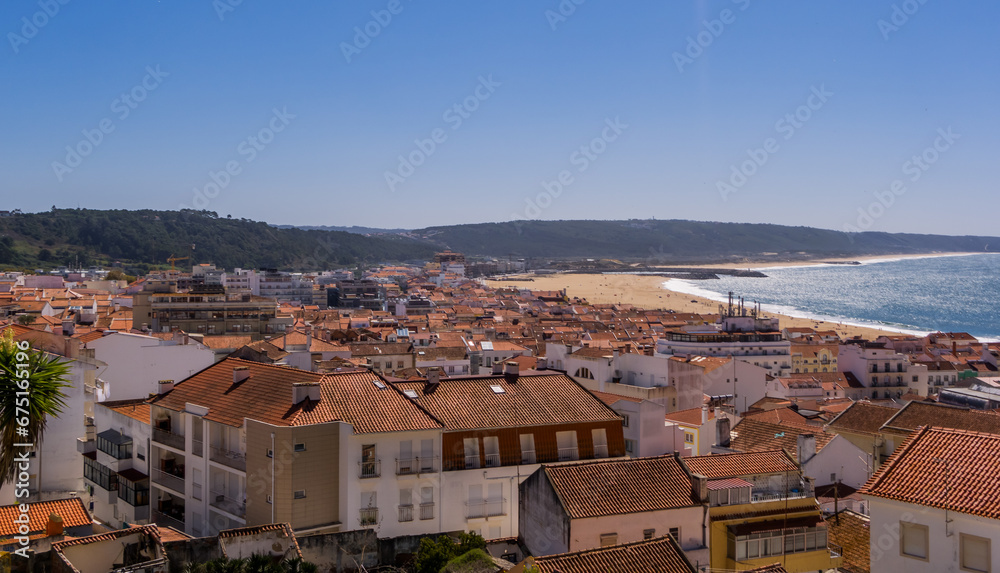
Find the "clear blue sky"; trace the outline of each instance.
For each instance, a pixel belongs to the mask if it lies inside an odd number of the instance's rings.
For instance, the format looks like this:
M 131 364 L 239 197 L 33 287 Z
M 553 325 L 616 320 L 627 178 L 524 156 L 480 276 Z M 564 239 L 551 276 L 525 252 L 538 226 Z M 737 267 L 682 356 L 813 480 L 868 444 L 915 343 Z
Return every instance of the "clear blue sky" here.
M 3 130 L 0 166 L 3 207 L 34 211 L 58 207 L 178 209 L 182 204 L 275 223 L 407 227 L 531 218 L 552 219 L 669 218 L 794 224 L 828 228 L 994 235 L 1000 146 L 1000 41 L 995 31 L 1000 9 L 997 2 L 725 0 L 706 2 L 561 2 L 555 0 L 487 2 L 256 2 L 248 0 L 223 12 L 235 0 L 168 2 L 151 1 L 7 0 L 0 4 Z M 560 178 L 571 183 L 547 196 L 542 183 Z M 429 155 L 414 142 L 438 137 Z M 413 156 L 420 166 L 400 166 L 399 156 Z M 67 145 L 89 155 L 67 158 Z M 907 165 L 916 154 L 935 161 Z M 378 35 L 355 38 L 366 27 Z M 216 192 L 210 173 L 225 185 Z

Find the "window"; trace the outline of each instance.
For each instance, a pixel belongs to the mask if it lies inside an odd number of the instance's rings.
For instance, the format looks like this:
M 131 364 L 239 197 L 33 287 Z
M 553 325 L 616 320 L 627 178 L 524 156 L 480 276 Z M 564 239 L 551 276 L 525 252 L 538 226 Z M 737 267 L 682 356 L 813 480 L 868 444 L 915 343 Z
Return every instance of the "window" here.
M 622 426 L 627 428 L 628 427 L 630 422 L 628 414 L 621 414 L 622 418 Z
M 635 453 L 635 442 L 634 440 L 626 439 L 625 442 L 625 447 L 626 453 L 630 454 Z
M 558 451 L 558 461 L 564 461 L 575 460 L 579 459 L 577 444 L 577 435 L 576 431 L 563 431 L 561 432 L 556 432 L 556 436 Z
M 273 450 L 269 448 L 266 451 L 266 457 L 271 458 L 273 458 Z
M 477 469 L 480 467 L 479 444 L 478 438 L 465 438 L 463 441 L 464 447 L 465 469 Z
M 294 451 L 297 452 L 303 452 L 307 449 L 306 448 L 304 443 L 298 443 L 294 444 Z
M 900 547 L 901 555 L 924 560 L 928 560 L 928 526 L 905 522 L 900 522 L 901 543 Z
M 520 434 L 521 464 L 532 464 L 536 463 L 536 456 L 535 449 L 534 434 Z
M 421 490 L 420 517 L 421 520 L 434 519 L 434 504 L 433 487 L 422 487 Z
M 609 533 L 605 534 L 600 534 L 600 543 L 601 547 L 607 547 L 617 545 L 617 533 Z
M 669 534 L 675 541 L 679 543 L 680 542 L 680 538 L 679 527 L 671 527 L 673 528 L 669 528 Z
M 693 444 L 694 442 L 694 434 L 692 433 L 685 432 L 684 441 L 687 443 Z
M 397 363 L 397 369 L 403 369 L 404 367 L 404 362 L 401 360 L 400 359 Z
M 501 464 L 499 449 L 499 442 L 497 436 L 487 436 L 483 438 L 485 454 L 485 463 L 486 467 L 497 467 Z
M 962 533 L 960 536 L 960 565 L 963 570 L 979 572 L 989 572 L 991 564 L 990 559 L 991 554 L 990 539 Z
M 644 540 L 648 540 L 652 539 L 655 535 L 655 529 L 647 529 L 643 530 L 643 538 Z
M 295 490 L 293 494 L 293 498 L 296 499 L 304 499 L 306 496 L 306 491 L 304 490 Z
M 399 489 L 399 512 L 398 521 L 403 522 L 413 521 L 412 489 Z
M 603 428 L 592 429 L 593 453 L 593 458 L 605 458 L 609 456 L 606 430 Z

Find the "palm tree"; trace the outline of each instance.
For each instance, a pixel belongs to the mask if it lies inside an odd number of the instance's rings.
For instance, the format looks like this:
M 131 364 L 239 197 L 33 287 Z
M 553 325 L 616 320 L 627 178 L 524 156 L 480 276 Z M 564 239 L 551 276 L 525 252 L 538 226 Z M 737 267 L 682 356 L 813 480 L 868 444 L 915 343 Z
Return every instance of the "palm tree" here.
M 17 470 L 17 455 L 23 453 L 23 449 L 14 445 L 20 443 L 33 443 L 36 448 L 42 438 L 48 417 L 60 414 L 65 406 L 65 395 L 62 389 L 68 387 L 69 364 L 58 357 L 32 350 L 26 342 L 14 342 L 12 330 L 8 329 L 0 338 L 0 485 L 14 481 Z M 19 385 L 19 372 L 28 371 L 27 395 L 22 395 L 25 391 Z M 26 435 L 19 435 L 19 430 L 26 430 Z M 26 421 L 27 425 L 19 425 L 18 421 Z

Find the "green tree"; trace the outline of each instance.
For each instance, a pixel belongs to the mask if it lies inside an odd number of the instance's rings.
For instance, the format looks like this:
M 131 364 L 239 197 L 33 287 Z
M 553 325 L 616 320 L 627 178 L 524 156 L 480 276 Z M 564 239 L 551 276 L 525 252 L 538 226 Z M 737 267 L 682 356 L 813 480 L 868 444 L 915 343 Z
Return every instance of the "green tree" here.
M 458 544 L 445 534 L 433 539 L 429 537 L 422 539 L 414 563 L 416 573 L 438 573 L 452 560 L 475 550 L 485 550 L 486 544 L 485 539 L 476 533 L 462 533 L 459 536 Z
M 42 439 L 48 417 L 60 414 L 65 406 L 64 388 L 68 387 L 69 364 L 58 357 L 32 350 L 27 342 L 15 342 L 12 330 L 7 330 L 0 339 L 0 485 L 13 481 L 17 471 L 16 457 L 22 450 L 13 444 L 28 443 L 38 444 Z M 18 435 L 18 429 L 26 430 L 27 435 Z M 28 373 L 27 379 L 20 376 L 23 371 Z M 28 396 L 18 395 L 26 391 Z
M 38 319 L 34 315 L 28 314 L 22 314 L 17 316 L 16 321 L 19 324 L 26 326 L 33 324 Z

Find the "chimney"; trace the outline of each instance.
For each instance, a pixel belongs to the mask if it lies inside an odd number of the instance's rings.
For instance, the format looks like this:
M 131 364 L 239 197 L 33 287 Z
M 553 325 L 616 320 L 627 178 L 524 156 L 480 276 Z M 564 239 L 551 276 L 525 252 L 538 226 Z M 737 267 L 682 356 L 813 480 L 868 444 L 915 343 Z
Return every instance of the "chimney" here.
M 701 425 L 705 425 L 708 421 L 708 416 L 709 408 L 707 404 L 703 404 L 701 411 Z
M 62 331 L 63 335 L 70 336 L 75 333 L 75 325 L 73 319 L 63 319 L 62 322 Z
M 500 361 L 493 361 L 492 372 L 495 375 L 499 375 L 503 373 L 504 364 Z
M 952 355 L 957 356 L 957 341 L 953 340 L 952 341 Z
M 237 366 L 233 368 L 233 384 L 238 384 L 243 382 L 249 378 L 251 374 L 248 366 Z
M 297 404 L 305 400 L 316 401 L 320 401 L 320 384 L 317 382 L 313 383 L 293 383 L 293 404 Z
M 311 325 L 305 325 L 306 343 L 306 351 L 311 351 L 311 346 L 313 335 L 313 330 Z
M 159 380 L 158 383 L 158 390 L 157 394 L 162 395 L 170 391 L 174 388 L 174 380 Z
M 430 386 L 435 386 L 440 383 L 441 371 L 440 367 L 431 367 L 427 369 L 426 376 L 427 384 Z
M 504 363 L 504 376 L 508 383 L 516 383 L 518 379 L 519 375 L 519 364 L 515 361 L 511 360 Z
M 49 517 L 45 527 L 45 535 L 48 537 L 63 535 L 64 529 L 63 520 L 59 515 L 52 513 Z
M 691 475 L 692 494 L 701 502 L 707 502 L 709 498 L 707 486 L 707 479 L 704 475 L 692 473 Z
M 816 438 L 814 434 L 800 434 L 797 438 L 797 456 L 799 464 L 806 464 L 816 453 Z

